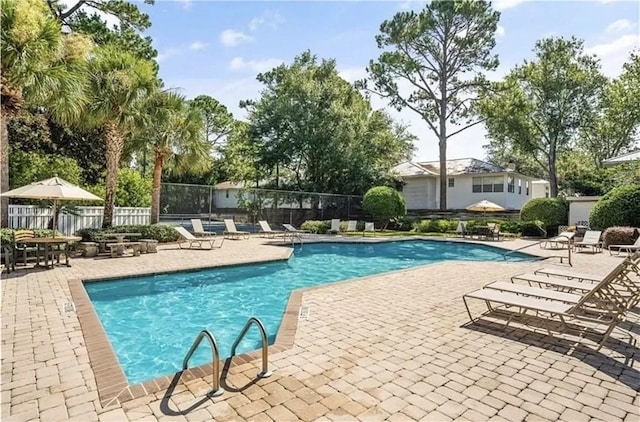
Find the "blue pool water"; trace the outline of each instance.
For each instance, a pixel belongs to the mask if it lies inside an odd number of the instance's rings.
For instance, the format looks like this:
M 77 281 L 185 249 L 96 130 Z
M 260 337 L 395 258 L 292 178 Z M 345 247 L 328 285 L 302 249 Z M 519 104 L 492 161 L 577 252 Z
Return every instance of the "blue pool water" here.
M 262 320 L 270 336 L 270 343 L 274 342 L 291 290 L 447 260 L 503 261 L 503 250 L 486 246 L 451 242 L 418 240 L 412 241 L 361 244 L 355 243 L 323 243 L 303 245 L 288 261 L 223 268 L 108 281 L 86 283 L 85 287 L 130 383 L 137 383 L 179 371 L 185 354 L 200 331 L 208 328 L 216 337 L 222 357 L 229 357 L 231 345 L 248 319 L 254 315 Z M 259 335 L 253 327 L 237 350 L 241 353 L 259 348 Z M 205 341 L 191 360 L 190 367 L 211 361 L 211 350 Z M 514 253 L 509 256 L 509 261 L 532 259 L 529 255 Z

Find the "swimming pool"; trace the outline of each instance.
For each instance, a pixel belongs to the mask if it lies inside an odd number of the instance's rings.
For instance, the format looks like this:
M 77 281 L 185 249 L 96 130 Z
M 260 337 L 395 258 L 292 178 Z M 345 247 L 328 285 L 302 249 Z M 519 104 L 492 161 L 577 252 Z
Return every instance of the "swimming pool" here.
M 447 260 L 503 261 L 504 250 L 488 246 L 442 241 L 413 240 L 398 242 L 363 243 L 328 243 L 306 244 L 287 261 L 185 272 L 107 281 L 85 283 L 85 287 L 128 380 L 132 384 L 177 372 L 181 369 L 182 360 L 198 333 L 204 329 L 210 330 L 216 338 L 222 357 L 229 357 L 231 345 L 249 317 L 256 316 L 262 320 L 270 336 L 270 343 L 274 342 L 291 290 Z M 252 329 L 238 348 L 238 354 L 259 348 L 259 336 L 256 329 Z M 211 352 L 208 345 L 200 347 L 189 363 L 193 366 L 210 362 Z M 510 255 L 509 260 L 521 260 L 532 259 L 530 255 L 515 253 Z

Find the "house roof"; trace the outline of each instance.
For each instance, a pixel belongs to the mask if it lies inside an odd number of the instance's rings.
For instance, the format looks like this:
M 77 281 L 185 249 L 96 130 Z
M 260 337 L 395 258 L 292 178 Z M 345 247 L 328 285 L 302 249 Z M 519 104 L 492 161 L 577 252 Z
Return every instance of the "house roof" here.
M 447 160 L 447 175 L 479 174 L 494 173 L 502 173 L 507 171 L 505 168 L 480 160 L 472 158 Z M 415 163 L 409 162 L 401 163 L 392 169 L 402 177 L 421 176 L 430 176 L 428 175 L 438 176 L 440 171 L 440 165 L 439 161 L 430 161 Z
M 244 182 L 238 182 L 224 181 L 226 182 L 222 182 L 215 185 L 214 186 L 215 189 L 223 190 L 226 189 L 243 189 L 244 187 Z
M 640 160 L 640 149 L 632 152 L 608 159 L 603 161 L 603 166 L 609 166 L 619 164 L 636 160 Z

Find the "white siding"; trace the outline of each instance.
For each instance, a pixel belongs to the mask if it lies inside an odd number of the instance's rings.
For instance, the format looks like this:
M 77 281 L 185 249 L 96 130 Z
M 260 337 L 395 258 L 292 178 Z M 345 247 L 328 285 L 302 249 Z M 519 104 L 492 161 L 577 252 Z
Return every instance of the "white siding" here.
M 569 208 L 569 224 L 574 225 L 580 222 L 590 221 L 589 220 L 590 213 L 597 200 L 591 201 L 570 201 Z
M 403 189 L 401 193 L 405 200 L 407 205 L 407 208 L 411 210 L 420 209 L 433 209 L 437 208 L 436 195 L 437 191 L 436 186 L 437 179 L 433 177 L 417 177 L 413 178 L 405 178 Z
M 223 189 L 221 190 L 214 190 L 214 202 L 215 208 L 238 208 L 238 197 L 239 189 Z

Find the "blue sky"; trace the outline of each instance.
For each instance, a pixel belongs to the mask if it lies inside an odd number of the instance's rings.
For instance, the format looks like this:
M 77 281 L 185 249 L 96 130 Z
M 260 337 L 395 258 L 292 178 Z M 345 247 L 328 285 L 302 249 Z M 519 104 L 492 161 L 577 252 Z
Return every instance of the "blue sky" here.
M 308 49 L 321 58 L 335 58 L 339 69 L 345 79 L 352 81 L 366 77 L 365 66 L 380 54 L 374 41 L 380 24 L 402 10 L 421 8 L 425 2 L 391 1 L 312 2 L 308 1 L 260 1 L 254 2 L 236 1 L 228 2 L 205 0 L 156 0 L 155 6 L 141 4 L 140 8 L 150 15 L 152 26 L 148 31 L 159 53 L 160 75 L 168 87 L 178 87 L 189 98 L 202 94 L 211 95 L 226 105 L 237 118 L 244 118 L 244 112 L 237 106 L 240 100 L 258 98 L 262 86 L 254 79 L 257 73 L 268 70 L 282 62 L 289 63 L 298 54 Z M 514 66 L 532 57 L 531 51 L 536 40 L 549 36 L 575 36 L 584 40 L 588 52 L 597 54 L 601 58 L 603 72 L 612 78 L 618 75 L 631 50 L 640 47 L 639 27 L 640 2 L 607 0 L 589 1 L 546 1 L 500 0 L 492 3 L 502 13 L 495 52 L 500 56 L 500 67 L 490 78 L 498 79 Z M 410 125 L 410 131 L 418 137 L 415 160 L 434 160 L 438 158 L 437 141 L 424 122 L 411 111 L 393 112 L 392 116 Z M 487 143 L 483 127 L 479 125 L 449 139 L 448 158 L 485 157 L 483 145 Z M 383 100 L 373 98 L 375 108 L 387 108 Z

